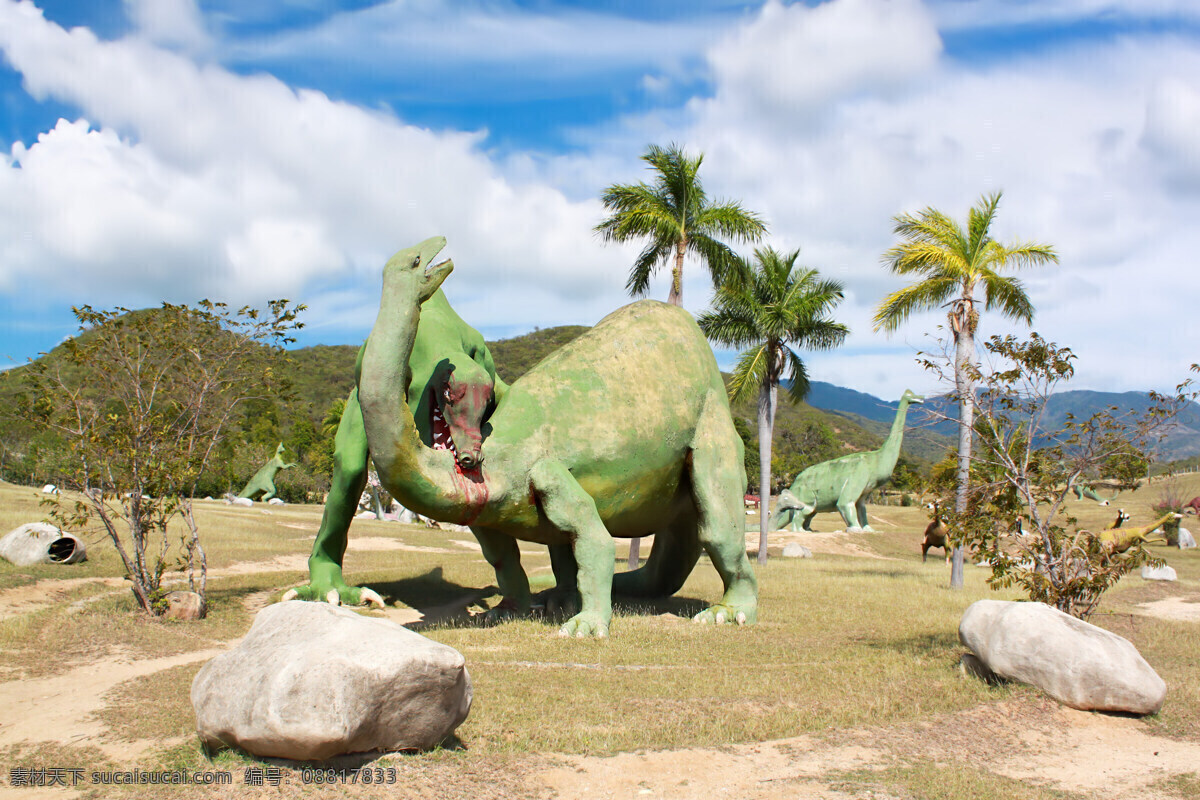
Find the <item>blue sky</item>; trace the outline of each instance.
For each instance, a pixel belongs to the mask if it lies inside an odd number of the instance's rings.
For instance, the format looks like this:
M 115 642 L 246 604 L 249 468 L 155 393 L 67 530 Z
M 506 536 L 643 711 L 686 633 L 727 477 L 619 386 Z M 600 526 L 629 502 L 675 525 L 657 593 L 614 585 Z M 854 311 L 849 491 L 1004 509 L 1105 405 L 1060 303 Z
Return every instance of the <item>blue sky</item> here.
M 0 129 L 8 167 L 0 172 L 0 363 L 21 363 L 73 332 L 71 304 L 137 307 L 209 297 L 239 303 L 284 296 L 309 304 L 302 343 L 358 342 L 375 318 L 380 267 L 390 252 L 436 233 L 447 235 L 457 268 L 445 289 L 461 315 L 491 338 L 569 322 L 589 324 L 628 300 L 621 292 L 634 248 L 602 245 L 590 230 L 604 214 L 597 198 L 607 184 L 645 178 L 640 156 L 648 143 L 678 142 L 706 154 L 702 177 L 710 195 L 736 199 L 765 216 L 776 248 L 801 248 L 801 262 L 845 283 L 848 294 L 837 314 L 854 332 L 839 352 L 804 354 L 812 376 L 894 400 L 904 389 L 939 390 L 912 360 L 939 322 L 936 313 L 917 317 L 891 339 L 871 332 L 870 317 L 881 296 L 903 284 L 879 267 L 894 215 L 934 205 L 959 218 L 985 192 L 1005 190 L 996 236 L 1052 243 L 1063 257 L 1060 266 L 1022 276 L 1039 311 L 1034 328 L 1079 353 L 1076 387 L 1117 391 L 1174 386 L 1199 357 L 1194 307 L 1200 283 L 1192 256 L 1200 247 L 1200 8 L 1187 0 L 835 0 L 824 3 L 440 0 L 238 2 L 234 0 L 0 0 Z M 712 292 L 697 265 L 688 265 L 684 299 L 694 313 L 706 308 Z M 982 334 L 1010 332 L 1010 325 L 985 317 Z M 650 296 L 666 298 L 661 279 Z

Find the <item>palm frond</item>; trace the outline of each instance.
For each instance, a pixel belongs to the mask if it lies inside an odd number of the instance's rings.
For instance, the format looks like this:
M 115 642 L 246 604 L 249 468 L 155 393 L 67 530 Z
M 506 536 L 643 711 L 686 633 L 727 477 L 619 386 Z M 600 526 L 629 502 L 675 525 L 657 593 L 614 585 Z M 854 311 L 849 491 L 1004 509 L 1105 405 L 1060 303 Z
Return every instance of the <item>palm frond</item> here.
M 769 355 L 768 346 L 764 343 L 741 354 L 733 372 L 729 386 L 729 396 L 732 404 L 738 404 L 754 397 L 763 384 L 767 377 L 769 366 Z
M 938 309 L 948 301 L 961 286 L 960 282 L 947 277 L 929 279 L 900 289 L 886 296 L 879 306 L 873 319 L 874 331 L 894 332 L 913 312 Z
M 655 240 L 650 243 L 639 255 L 632 267 L 626 285 L 627 292 L 633 297 L 642 297 L 648 290 L 650 280 L 658 265 L 664 262 L 669 258 L 671 251 L 671 244 Z
M 806 366 L 800 356 L 791 349 L 784 347 L 784 354 L 787 367 L 786 372 L 790 381 L 789 396 L 792 402 L 797 404 L 804 400 L 811 388 Z
M 1003 315 L 1011 319 L 1018 320 L 1028 325 L 1032 323 L 1034 308 L 1025 291 L 1023 284 L 1016 278 L 997 275 L 989 270 L 981 278 L 986 294 L 985 310 L 999 309 Z

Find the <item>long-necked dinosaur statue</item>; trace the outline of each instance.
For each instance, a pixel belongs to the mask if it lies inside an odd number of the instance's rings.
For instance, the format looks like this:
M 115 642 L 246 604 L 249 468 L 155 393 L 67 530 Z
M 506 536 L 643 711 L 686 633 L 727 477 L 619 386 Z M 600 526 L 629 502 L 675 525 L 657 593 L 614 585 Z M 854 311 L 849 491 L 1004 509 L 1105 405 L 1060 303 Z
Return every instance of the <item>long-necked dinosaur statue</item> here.
M 705 551 L 725 582 L 722 600 L 695 616 L 698 622 L 755 622 L 758 584 L 745 553 L 741 503 L 745 482 L 741 442 L 733 425 L 724 386 L 709 344 L 688 312 L 656 301 L 640 301 L 610 314 L 588 333 L 548 357 L 511 386 L 486 423 L 479 460 L 469 467 L 452 452 L 425 446 L 404 395 L 411 378 L 408 359 L 416 338 L 423 299 L 432 296 L 453 268 L 449 261 L 429 266 L 446 241 L 436 237 L 395 255 L 385 266 L 381 309 L 364 351 L 357 392 L 369 449 L 384 487 L 406 507 L 433 519 L 470 525 L 494 569 L 505 600 L 522 613 L 528 611 L 531 599 L 516 540 L 549 544 L 558 574 L 569 555 L 576 570 L 582 609 L 559 629 L 563 635 L 605 636 L 609 631 L 615 548 L 612 537 L 656 536 L 656 545 L 646 566 L 628 575 L 626 588 L 680 586 Z
M 274 479 L 279 471 L 296 466 L 296 463 L 287 463 L 283 457 L 285 450 L 282 441 L 278 446 L 274 456 L 255 473 L 238 495 L 239 498 L 254 499 L 260 496 L 261 501 L 268 501 L 276 496 L 277 491 L 274 483 Z
M 410 379 L 405 397 L 422 445 L 450 452 L 466 469 L 478 465 L 484 422 L 508 387 L 496 375 L 493 359 L 481 335 L 458 316 L 440 290 L 425 301 L 408 361 Z M 372 589 L 346 585 L 342 570 L 349 529 L 368 478 L 369 447 L 356 388 L 350 392 L 335 437 L 333 479 L 309 563 L 309 584 L 287 591 L 283 599 L 297 598 L 352 604 L 368 602 L 382 606 L 384 601 Z M 356 383 L 360 376 L 365 347 L 360 349 L 355 367 Z
M 870 531 L 865 506 L 865 498 L 872 491 L 889 480 L 899 457 L 908 405 L 922 403 L 924 398 L 907 389 L 902 396 L 889 435 L 879 450 L 851 454 L 813 465 L 802 471 L 788 490 L 781 492 L 770 524 L 775 531 L 790 523 L 794 530 L 797 517 L 801 518 L 803 530 L 809 531 L 812 518 L 818 513 L 835 510 L 840 513 L 849 532 Z

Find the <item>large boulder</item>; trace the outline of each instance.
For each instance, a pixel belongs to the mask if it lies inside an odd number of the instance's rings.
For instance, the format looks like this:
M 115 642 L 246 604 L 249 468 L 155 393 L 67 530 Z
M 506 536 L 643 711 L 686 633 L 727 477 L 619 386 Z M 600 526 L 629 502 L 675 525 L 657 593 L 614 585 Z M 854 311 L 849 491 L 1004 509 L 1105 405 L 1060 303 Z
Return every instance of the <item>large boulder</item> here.
M 1187 528 L 1179 527 L 1177 546 L 1181 549 L 1186 549 L 1195 548 L 1197 545 L 1196 541 L 1192 533 Z
M 969 606 L 959 625 L 959 638 L 996 676 L 1033 685 L 1066 705 L 1079 709 L 1144 714 L 1157 713 L 1165 699 L 1166 685 L 1128 640 L 1040 603 L 981 600 Z
M 0 539 L 0 557 L 18 566 L 27 566 L 42 563 L 57 563 L 68 564 L 86 561 L 86 547 L 83 541 L 74 535 L 64 532 L 51 524 L 38 522 L 25 524 L 11 531 Z
M 257 756 L 304 760 L 324 760 L 341 754 L 430 748 L 441 742 L 467 717 L 472 699 L 471 683 L 462 655 L 454 649 L 432 641 L 389 620 L 366 617 L 345 608 L 324 603 L 292 601 L 271 605 L 258 614 L 248 634 L 236 648 L 207 662 L 194 679 L 191 692 L 199 736 L 209 747 L 236 746 Z

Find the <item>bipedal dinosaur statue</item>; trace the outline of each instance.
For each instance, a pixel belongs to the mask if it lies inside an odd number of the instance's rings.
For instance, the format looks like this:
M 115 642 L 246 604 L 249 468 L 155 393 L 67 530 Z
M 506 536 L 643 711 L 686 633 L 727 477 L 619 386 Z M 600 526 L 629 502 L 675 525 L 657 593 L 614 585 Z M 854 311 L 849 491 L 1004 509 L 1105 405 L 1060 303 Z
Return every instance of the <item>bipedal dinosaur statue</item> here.
M 1110 548 L 1113 553 L 1123 553 L 1140 543 L 1147 543 L 1152 540 L 1167 542 L 1166 533 L 1156 533 L 1158 528 L 1173 519 L 1177 520 L 1182 519 L 1182 514 L 1175 512 L 1169 512 L 1158 519 L 1144 526 L 1128 528 L 1124 527 L 1110 528 L 1093 535 Z
M 790 523 L 794 531 L 797 517 L 801 518 L 803 531 L 811 531 L 810 522 L 817 513 L 836 510 L 841 514 L 848 532 L 873 531 L 867 520 L 865 504 L 867 495 L 876 488 L 889 481 L 899 457 L 908 405 L 922 403 L 924 398 L 906 390 L 902 396 L 889 435 L 879 450 L 851 454 L 813 465 L 803 470 L 788 489 L 781 492 L 770 525 L 775 531 Z
M 478 466 L 484 422 L 508 387 L 496 374 L 493 359 L 481 335 L 458 316 L 439 289 L 423 305 L 419 324 L 408 361 L 410 379 L 405 397 L 422 445 L 452 453 L 463 470 Z M 309 561 L 309 584 L 289 590 L 282 599 L 324 600 L 333 603 L 384 605 L 379 595 L 371 589 L 347 585 L 342 573 L 350 526 L 368 479 L 370 453 L 356 386 L 349 394 L 335 437 L 333 476 L 322 519 Z M 365 345 L 359 352 L 355 367 L 356 384 L 361 375 Z
M 279 443 L 274 456 L 255 473 L 236 497 L 253 500 L 258 499 L 268 501 L 275 497 L 277 492 L 274 482 L 274 478 L 280 470 L 295 467 L 296 463 L 286 463 L 283 457 L 285 450 L 283 443 Z M 261 494 L 261 498 L 256 497 Z
M 757 582 L 746 556 L 742 523 L 744 476 L 742 445 L 732 422 L 725 389 L 709 344 L 688 312 L 656 301 L 640 301 L 610 314 L 589 332 L 541 362 L 509 387 L 487 422 L 479 459 L 469 467 L 452 452 L 425 446 L 404 396 L 411 379 L 409 360 L 421 316 L 421 301 L 432 296 L 454 267 L 449 261 L 429 266 L 446 241 L 436 237 L 395 255 L 384 268 L 381 308 L 365 348 L 357 395 L 370 452 L 383 486 L 406 507 L 436 520 L 470 525 L 494 569 L 505 600 L 517 613 L 528 613 L 532 602 L 528 580 L 520 564 L 518 540 L 546 543 L 560 581 L 573 567 L 582 610 L 560 628 L 561 635 L 606 637 L 610 624 L 616 537 L 657 536 L 648 565 L 624 576 L 621 591 L 678 589 L 705 551 L 725 583 L 722 600 L 695 616 L 696 622 L 745 624 L 756 621 Z

